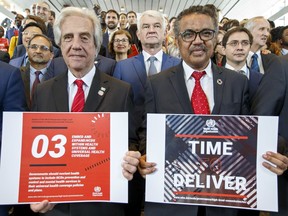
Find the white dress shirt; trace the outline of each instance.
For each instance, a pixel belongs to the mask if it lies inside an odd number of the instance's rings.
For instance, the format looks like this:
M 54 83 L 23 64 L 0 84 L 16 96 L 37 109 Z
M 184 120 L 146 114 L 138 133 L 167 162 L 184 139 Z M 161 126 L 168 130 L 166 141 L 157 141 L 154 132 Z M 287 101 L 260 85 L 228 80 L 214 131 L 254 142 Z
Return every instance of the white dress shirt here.
M 212 113 L 212 112 L 214 105 L 214 90 L 213 85 L 214 87 L 213 80 L 212 66 L 211 61 L 211 59 L 208 65 L 203 71 L 204 71 L 207 73 L 201 78 L 200 83 L 202 88 L 206 95 L 209 105 L 210 112 Z M 191 100 L 192 93 L 195 85 L 195 81 L 193 77 L 191 76 L 194 71 L 197 71 L 186 64 L 184 60 L 183 62 L 184 73 L 184 77 L 186 84 L 186 85 L 190 100 Z
M 155 66 L 157 70 L 157 74 L 158 73 L 161 71 L 162 63 L 163 54 L 163 50 L 161 49 L 159 52 L 154 55 L 153 56 L 157 58 L 158 59 L 154 61 Z M 148 53 L 143 50 L 142 52 L 144 57 L 144 61 L 146 69 L 146 73 L 148 76 L 148 72 L 150 65 L 150 61 L 148 60 L 152 55 L 148 54 Z
M 264 68 L 262 62 L 261 54 L 261 50 L 260 50 L 255 53 L 258 55 L 258 60 L 257 58 L 258 62 L 259 68 L 260 69 L 260 73 L 264 74 Z M 250 68 L 251 68 L 252 61 L 252 57 L 254 53 L 251 51 L 249 51 L 249 53 L 247 57 L 247 61 Z
M 74 76 L 70 70 L 68 70 L 68 87 L 69 105 L 69 111 L 71 111 L 73 100 L 77 92 L 78 88 L 76 84 L 74 82 L 77 78 Z M 85 97 L 85 101 L 87 100 L 88 94 L 90 90 L 94 75 L 95 75 L 96 71 L 96 69 L 94 65 L 93 67 L 85 76 L 81 78 L 83 81 L 83 89 Z

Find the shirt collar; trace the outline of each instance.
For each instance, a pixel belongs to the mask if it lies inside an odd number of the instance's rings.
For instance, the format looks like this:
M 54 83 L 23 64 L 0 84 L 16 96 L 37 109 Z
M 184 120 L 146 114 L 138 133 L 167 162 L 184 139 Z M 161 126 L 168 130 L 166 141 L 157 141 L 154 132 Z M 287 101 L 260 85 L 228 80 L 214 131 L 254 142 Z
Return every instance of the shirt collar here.
M 152 56 L 154 56 L 158 59 L 156 60 L 162 62 L 163 51 L 161 48 L 159 52 L 158 52 L 154 55 Z M 147 62 L 151 55 L 145 51 L 144 50 L 142 51 L 144 58 L 144 62 Z
M 184 71 L 184 77 L 186 81 L 190 79 L 193 72 L 196 71 L 198 71 L 192 68 L 187 64 L 186 63 L 184 60 L 182 64 L 183 65 Z M 212 70 L 212 66 L 211 61 L 210 59 L 209 63 L 205 69 L 201 71 L 205 71 L 207 76 L 212 78 L 213 77 Z
M 96 68 L 94 64 L 92 68 L 84 77 L 81 78 L 84 82 L 86 86 L 90 87 L 92 83 L 93 79 L 94 76 L 96 72 Z M 68 68 L 68 86 L 71 86 L 77 78 L 73 75 L 71 71 Z

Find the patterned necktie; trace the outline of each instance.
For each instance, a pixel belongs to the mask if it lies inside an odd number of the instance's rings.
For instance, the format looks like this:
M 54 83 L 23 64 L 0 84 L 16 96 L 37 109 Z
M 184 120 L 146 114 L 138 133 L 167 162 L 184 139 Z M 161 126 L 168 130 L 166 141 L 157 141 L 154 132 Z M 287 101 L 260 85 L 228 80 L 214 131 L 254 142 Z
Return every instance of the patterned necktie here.
M 150 60 L 150 66 L 148 72 L 148 76 L 149 76 L 153 75 L 157 73 L 157 70 L 155 66 L 154 61 L 158 60 L 157 59 L 156 57 L 152 56 L 151 55 L 148 59 L 149 62 Z
M 201 77 L 207 73 L 205 71 L 201 72 L 196 72 L 195 70 L 192 74 L 192 76 L 195 80 L 195 85 L 192 93 L 191 104 L 192 102 L 192 107 L 193 109 L 195 114 L 210 114 L 210 111 L 208 101 L 204 91 L 203 90 L 200 83 L 200 79 L 203 78 Z
M 35 79 L 32 86 L 31 99 L 35 91 L 36 87 L 40 82 L 39 76 L 41 73 L 41 71 L 37 71 L 33 72 L 35 73 Z
M 258 56 L 255 52 L 252 56 L 252 58 L 251 69 L 260 73 L 260 69 L 258 63 Z
M 71 111 L 74 112 L 82 112 L 84 108 L 85 102 L 85 98 L 83 88 L 83 83 L 85 83 L 81 80 L 75 80 L 74 82 L 77 86 L 78 87 L 76 95 L 75 94 L 74 99 L 72 105 Z

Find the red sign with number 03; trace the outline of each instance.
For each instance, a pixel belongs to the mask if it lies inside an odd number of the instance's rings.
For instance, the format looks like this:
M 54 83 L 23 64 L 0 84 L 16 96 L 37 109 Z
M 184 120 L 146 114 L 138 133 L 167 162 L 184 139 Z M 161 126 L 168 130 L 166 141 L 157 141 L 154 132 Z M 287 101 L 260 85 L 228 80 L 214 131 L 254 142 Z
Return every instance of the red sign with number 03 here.
M 37 202 L 45 199 L 56 202 L 96 200 L 110 200 L 110 113 L 91 113 L 85 115 L 72 113 L 43 113 L 36 114 L 24 113 L 23 120 L 25 127 L 23 127 L 20 176 L 19 193 L 19 202 Z

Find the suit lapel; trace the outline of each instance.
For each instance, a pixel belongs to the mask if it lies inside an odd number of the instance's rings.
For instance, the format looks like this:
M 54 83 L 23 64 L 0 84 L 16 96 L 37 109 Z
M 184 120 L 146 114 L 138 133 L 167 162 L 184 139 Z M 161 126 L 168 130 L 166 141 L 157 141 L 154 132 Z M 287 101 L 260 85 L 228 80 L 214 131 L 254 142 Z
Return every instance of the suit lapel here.
M 55 99 L 56 112 L 57 111 L 63 112 L 67 112 L 69 111 L 68 98 L 68 92 L 67 88 L 68 82 L 68 77 L 67 72 L 60 75 L 56 78 L 54 79 L 54 83 L 52 87 L 52 92 Z
M 105 74 L 100 72 L 97 70 L 93 78 L 93 79 L 89 92 L 85 105 L 84 110 L 84 112 L 95 112 L 98 108 L 105 97 L 106 94 L 109 90 L 109 81 L 104 77 L 106 76 Z
M 184 78 L 184 70 L 181 63 L 175 68 L 176 69 L 171 71 L 171 75 L 169 78 L 172 85 L 178 98 L 182 108 L 183 108 L 183 113 L 193 113 L 189 97 L 187 90 L 186 84 Z
M 212 114 L 217 114 L 220 112 L 220 108 L 222 101 L 224 87 L 225 85 L 226 75 L 225 71 L 218 69 L 220 68 L 213 63 L 212 62 L 212 67 L 214 91 L 214 106 L 212 112 Z
M 21 74 L 24 85 L 26 100 L 26 101 L 30 110 L 31 106 L 30 95 L 30 63 L 26 63 L 28 64 L 25 66 L 20 67 Z
M 138 76 L 143 87 L 144 88 L 145 88 L 147 79 L 146 69 L 144 61 L 144 57 L 142 53 L 137 56 L 135 56 L 132 62 L 137 75 L 138 75 Z

